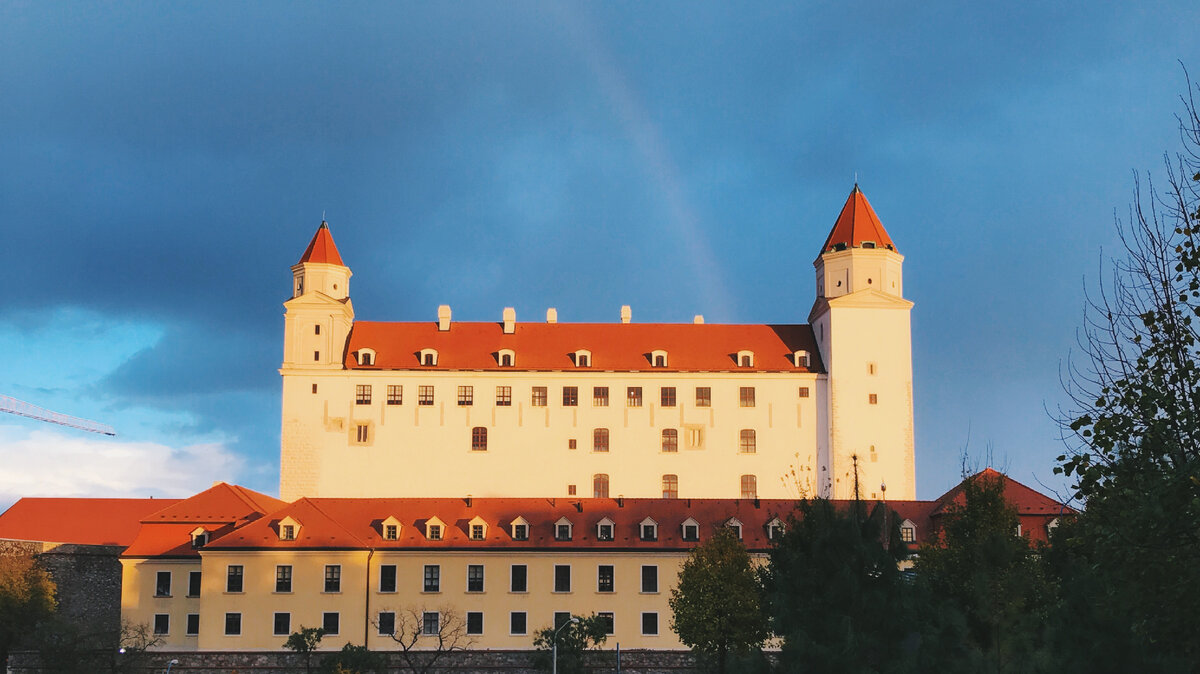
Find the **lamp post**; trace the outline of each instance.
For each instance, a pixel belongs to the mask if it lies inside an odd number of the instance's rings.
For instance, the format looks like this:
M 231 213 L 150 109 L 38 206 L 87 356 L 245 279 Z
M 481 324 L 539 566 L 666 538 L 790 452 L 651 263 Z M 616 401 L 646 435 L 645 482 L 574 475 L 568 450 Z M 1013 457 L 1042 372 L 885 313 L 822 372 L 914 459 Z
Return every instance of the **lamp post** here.
M 557 640 L 560 632 L 569 625 L 579 623 L 580 619 L 576 617 L 572 617 L 567 621 L 555 630 L 553 637 L 552 652 L 552 674 L 557 674 Z
M 176 659 L 171 659 L 168 663 L 166 670 L 166 674 L 170 674 L 171 668 L 175 665 L 179 664 L 179 661 Z

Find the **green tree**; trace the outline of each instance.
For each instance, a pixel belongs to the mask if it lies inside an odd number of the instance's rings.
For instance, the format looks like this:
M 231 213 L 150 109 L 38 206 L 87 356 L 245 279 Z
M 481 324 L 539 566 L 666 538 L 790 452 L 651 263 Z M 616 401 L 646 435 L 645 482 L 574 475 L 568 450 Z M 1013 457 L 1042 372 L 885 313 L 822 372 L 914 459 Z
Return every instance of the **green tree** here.
M 55 610 L 55 586 L 48 572 L 40 566 L 31 554 L 0 555 L 0 669 L 6 668 L 9 651 L 27 638 L 37 633 L 37 626 L 52 617 Z
M 367 647 L 346 643 L 340 651 L 325 658 L 322 664 L 321 671 L 330 674 L 376 674 L 386 671 L 386 660 L 382 654 L 370 651 Z
M 729 655 L 745 656 L 759 650 L 769 634 L 762 598 L 762 589 L 757 572 L 742 541 L 729 528 L 722 528 L 702 545 L 693 549 L 680 571 L 676 587 L 672 590 L 669 602 L 672 611 L 671 628 L 684 644 L 705 655 L 714 658 L 719 672 L 725 673 Z
M 557 670 L 563 674 L 582 674 L 586 671 L 585 656 L 587 651 L 598 649 L 607 639 L 609 624 L 605 617 L 593 614 L 587 617 L 580 617 L 578 623 L 551 626 L 540 630 L 536 633 L 533 645 L 537 652 L 534 661 L 534 666 L 543 671 L 551 671 L 556 628 L 562 627 L 557 636 Z
M 317 649 L 325 633 L 324 628 L 306 628 L 302 626 L 299 630 L 290 634 L 283 647 L 284 648 L 305 655 L 305 672 L 311 674 L 312 670 L 311 661 L 312 655 Z

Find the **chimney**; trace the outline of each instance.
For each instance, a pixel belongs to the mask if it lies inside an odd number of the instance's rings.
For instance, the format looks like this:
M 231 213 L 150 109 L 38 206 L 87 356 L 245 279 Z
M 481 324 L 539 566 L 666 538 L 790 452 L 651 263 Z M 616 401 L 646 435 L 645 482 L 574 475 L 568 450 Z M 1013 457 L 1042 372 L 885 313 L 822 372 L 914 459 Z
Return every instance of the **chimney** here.
M 630 305 L 623 305 L 620 312 L 621 324 L 627 324 L 631 322 L 632 313 Z
M 466 507 L 471 508 L 473 504 L 473 500 L 471 495 L 468 495 L 465 499 L 465 503 Z
M 704 318 L 702 314 L 698 314 L 694 316 L 693 323 L 698 325 L 700 324 L 704 324 Z
M 624 506 L 624 497 L 623 495 L 619 495 L 617 499 L 618 505 L 618 507 L 623 508 Z
M 546 317 L 546 322 L 549 324 L 554 324 L 558 322 L 558 316 L 556 308 L 547 308 Z
M 515 309 L 511 307 L 506 307 L 503 311 L 503 330 L 504 334 L 513 334 L 515 331 L 515 322 L 516 320 Z
M 450 329 L 451 317 L 451 309 L 449 305 L 440 305 L 438 308 L 438 327 L 439 331 L 447 331 Z

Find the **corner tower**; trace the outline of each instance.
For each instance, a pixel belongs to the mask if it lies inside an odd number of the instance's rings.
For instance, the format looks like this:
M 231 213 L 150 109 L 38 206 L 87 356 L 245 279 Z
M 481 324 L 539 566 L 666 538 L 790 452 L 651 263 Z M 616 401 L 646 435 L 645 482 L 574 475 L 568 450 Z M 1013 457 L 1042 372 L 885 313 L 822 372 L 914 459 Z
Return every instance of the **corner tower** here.
M 915 499 L 910 308 L 914 305 L 903 297 L 902 258 L 868 201 L 856 183 L 815 261 L 817 297 L 809 316 L 828 375 L 828 409 L 829 429 L 828 455 L 817 461 L 828 474 L 822 476 L 821 494 L 838 499 L 855 497 L 855 461 L 857 457 L 859 491 L 862 498 Z

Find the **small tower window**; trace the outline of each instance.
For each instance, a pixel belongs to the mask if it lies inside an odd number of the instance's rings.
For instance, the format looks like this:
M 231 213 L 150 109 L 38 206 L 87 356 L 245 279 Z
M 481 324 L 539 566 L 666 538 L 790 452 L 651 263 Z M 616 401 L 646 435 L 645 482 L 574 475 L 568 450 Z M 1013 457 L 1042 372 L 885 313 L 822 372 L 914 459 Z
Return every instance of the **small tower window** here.
M 864 249 L 874 249 L 877 247 L 875 242 L 871 241 L 863 241 L 860 246 Z
M 318 324 L 314 326 L 314 334 L 316 335 L 320 335 L 321 333 L 321 326 Z

